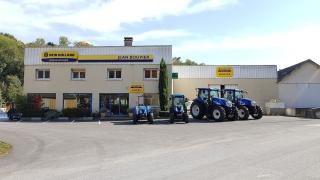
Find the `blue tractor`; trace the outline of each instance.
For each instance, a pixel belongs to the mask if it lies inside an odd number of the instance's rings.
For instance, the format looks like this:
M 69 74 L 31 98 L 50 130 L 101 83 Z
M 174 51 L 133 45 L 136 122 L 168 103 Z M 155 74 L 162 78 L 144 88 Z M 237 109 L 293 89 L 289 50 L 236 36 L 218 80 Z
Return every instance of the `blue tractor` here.
M 248 92 L 242 90 L 236 89 L 225 89 L 221 91 L 221 96 L 229 100 L 235 104 L 237 106 L 239 114 L 239 119 L 242 120 L 247 120 L 249 117 L 250 114 L 254 119 L 261 119 L 263 115 L 263 112 L 261 107 L 257 105 L 255 101 L 248 98 L 245 98 L 245 94 Z
M 185 96 L 182 94 L 172 94 L 170 100 L 171 100 L 170 113 L 170 118 L 169 122 L 172 123 L 174 123 L 176 119 L 178 119 L 183 121 L 186 123 L 190 122 L 189 121 L 188 117 L 187 108 L 185 104 Z
M 204 88 L 197 88 L 198 94 L 197 93 L 197 98 L 193 100 L 193 101 L 190 108 L 191 114 L 192 115 L 194 119 L 202 119 L 205 114 L 207 118 L 212 119 L 216 121 L 222 121 L 226 118 L 230 120 L 237 120 L 238 118 L 238 113 L 236 108 L 232 103 L 232 102 L 226 99 L 222 98 L 220 98 L 220 90 L 218 89 Z
M 139 96 L 138 99 L 138 105 L 136 105 L 133 109 L 133 123 L 136 124 L 141 120 L 147 119 L 146 120 L 150 123 L 148 124 L 153 124 L 154 118 L 153 111 L 151 107 L 152 106 L 145 105 L 143 102 L 143 96 Z

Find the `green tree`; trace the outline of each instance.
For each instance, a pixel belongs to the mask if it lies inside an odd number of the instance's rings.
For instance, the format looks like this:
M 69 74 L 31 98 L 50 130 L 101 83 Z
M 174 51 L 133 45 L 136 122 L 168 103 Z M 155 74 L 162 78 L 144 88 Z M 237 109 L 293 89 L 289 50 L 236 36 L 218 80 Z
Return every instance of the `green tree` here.
M 173 65 L 190 65 L 188 66 L 195 65 L 205 65 L 205 63 L 201 63 L 199 64 L 196 62 L 192 60 L 188 59 L 184 60 L 186 61 L 181 60 L 181 57 L 175 57 L 171 60 L 173 61 Z
M 72 44 L 76 47 L 82 47 L 89 46 L 93 46 L 93 45 L 85 41 L 76 41 Z
M 59 46 L 66 47 L 70 45 L 71 43 L 66 36 L 60 36 L 59 39 Z
M 18 96 L 23 94 L 23 90 L 22 85 L 18 77 L 17 76 L 13 76 L 9 75 L 6 78 L 6 89 L 5 91 L 6 101 L 9 102 L 15 101 Z
M 158 84 L 159 92 L 160 109 L 163 111 L 167 110 L 168 102 L 168 78 L 167 67 L 165 62 L 162 58 L 161 60 L 160 65 L 159 86 Z
M 16 40 L 12 35 L 8 34 L 0 33 L 0 82 L 6 81 L 5 80 L 6 76 L 9 75 L 14 75 L 18 76 L 21 81 L 23 80 L 23 62 L 24 44 L 20 41 Z

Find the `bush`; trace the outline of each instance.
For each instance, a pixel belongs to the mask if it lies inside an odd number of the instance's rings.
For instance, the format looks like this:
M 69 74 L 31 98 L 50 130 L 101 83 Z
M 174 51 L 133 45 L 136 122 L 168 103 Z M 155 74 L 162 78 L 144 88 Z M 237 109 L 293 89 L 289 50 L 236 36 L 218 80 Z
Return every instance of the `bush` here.
M 35 110 L 32 105 L 32 103 L 28 97 L 24 95 L 21 95 L 16 97 L 16 107 L 18 112 L 21 113 L 23 117 L 42 117 L 44 116 L 44 112 L 43 111 Z
M 44 115 L 45 119 L 49 120 L 53 120 L 58 118 L 62 115 L 61 114 L 59 111 L 55 110 L 48 110 Z
M 77 108 L 67 108 L 62 110 L 62 114 L 67 117 L 87 117 L 91 115 L 90 111 L 89 109 Z

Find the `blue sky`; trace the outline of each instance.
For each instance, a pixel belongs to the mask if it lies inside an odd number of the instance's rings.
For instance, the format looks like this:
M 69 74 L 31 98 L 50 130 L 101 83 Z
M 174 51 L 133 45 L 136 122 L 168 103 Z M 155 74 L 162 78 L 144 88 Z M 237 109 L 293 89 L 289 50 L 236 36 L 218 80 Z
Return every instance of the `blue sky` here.
M 173 45 L 173 56 L 177 56 L 190 59 L 208 64 L 275 64 L 282 68 L 310 58 L 319 63 L 320 59 L 319 43 L 320 39 L 320 0 L 266 0 L 262 1 L 252 0 L 115 0 L 0 0 L 0 31 L 11 33 L 24 42 L 29 42 L 41 37 L 57 43 L 59 35 L 68 36 L 71 41 L 85 40 L 96 45 L 122 45 L 123 36 L 134 36 L 134 45 L 142 45 L 169 44 Z

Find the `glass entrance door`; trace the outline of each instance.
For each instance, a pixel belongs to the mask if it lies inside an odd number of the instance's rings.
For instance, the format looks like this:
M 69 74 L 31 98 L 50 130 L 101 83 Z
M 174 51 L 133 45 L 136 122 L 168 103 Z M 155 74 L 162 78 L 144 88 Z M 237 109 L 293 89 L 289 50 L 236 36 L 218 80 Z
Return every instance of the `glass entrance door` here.
M 119 116 L 123 115 L 124 116 L 128 115 L 129 101 L 129 94 L 100 94 L 100 111 L 106 111 L 107 115 L 110 116 Z

